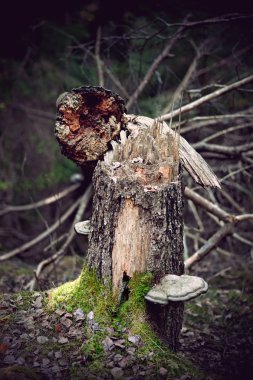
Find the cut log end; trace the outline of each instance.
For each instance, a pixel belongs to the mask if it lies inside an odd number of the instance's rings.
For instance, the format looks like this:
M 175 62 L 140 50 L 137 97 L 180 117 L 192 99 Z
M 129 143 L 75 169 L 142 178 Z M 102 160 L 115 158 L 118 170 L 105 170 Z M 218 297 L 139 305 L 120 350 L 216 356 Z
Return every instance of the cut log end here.
M 57 102 L 57 118 L 55 128 L 55 134 L 58 141 L 61 146 L 62 153 L 81 166 L 88 161 L 94 161 L 100 159 L 104 153 L 108 150 L 108 143 L 120 133 L 120 130 L 124 128 L 124 120 L 123 115 L 125 111 L 124 101 L 116 94 L 100 87 L 80 87 L 62 95 Z

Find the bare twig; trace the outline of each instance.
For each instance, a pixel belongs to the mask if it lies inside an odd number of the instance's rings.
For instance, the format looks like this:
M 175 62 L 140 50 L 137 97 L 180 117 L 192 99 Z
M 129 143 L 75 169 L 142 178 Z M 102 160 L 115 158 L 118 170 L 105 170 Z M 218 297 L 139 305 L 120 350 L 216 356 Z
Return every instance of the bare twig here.
M 185 266 L 185 270 L 190 268 L 197 262 L 204 258 L 213 248 L 217 246 L 222 239 L 226 236 L 233 233 L 234 225 L 233 223 L 227 223 L 218 230 L 202 247 L 184 262 Z
M 236 216 L 236 220 L 239 222 L 240 222 L 248 220 L 253 220 L 253 214 L 244 214 Z
M 224 224 L 202 247 L 184 262 L 185 266 L 185 270 L 190 268 L 197 262 L 204 258 L 207 254 L 211 252 L 213 248 L 217 246 L 222 239 L 228 235 L 233 234 L 235 225 L 236 225 L 241 222 L 246 220 L 253 219 L 253 214 L 245 214 L 237 216 L 229 223 Z M 246 239 L 245 238 L 243 242 L 251 246 L 251 242 L 250 242 Z M 247 243 L 246 242 L 245 240 L 247 240 Z
M 196 149 L 200 148 L 203 146 L 203 142 L 204 144 L 212 140 L 229 133 L 234 132 L 241 129 L 248 128 L 253 128 L 253 127 L 252 123 L 247 123 L 245 124 L 224 129 L 213 134 L 207 137 L 195 144 L 193 144 L 193 147 Z
M 185 232 L 186 237 L 192 239 L 192 240 L 196 239 L 202 243 L 202 244 L 206 244 L 207 240 L 200 236 L 197 236 L 196 238 L 195 234 L 192 233 L 188 231 Z M 229 255 L 230 257 L 232 253 L 222 248 L 218 247 L 216 247 L 216 249 L 218 253 L 228 257 Z
M 103 66 L 100 56 L 100 52 L 101 34 L 101 27 L 99 26 L 97 30 L 96 40 L 95 49 L 95 59 L 97 67 L 98 79 L 99 86 L 103 87 L 104 85 Z
M 130 96 L 126 89 L 119 80 L 111 71 L 106 64 L 102 61 L 103 66 L 105 71 L 114 84 L 121 92 L 122 96 L 124 96 L 126 100 L 130 98 Z
M 185 20 L 180 23 L 174 23 L 170 24 L 166 22 L 163 20 L 164 23 L 169 27 L 180 26 L 184 26 L 188 28 L 193 27 L 199 26 L 200 25 L 221 23 L 226 22 L 251 18 L 253 18 L 253 14 L 245 15 L 244 15 L 236 13 L 231 13 L 233 14 L 228 14 L 216 17 L 203 20 L 195 21 L 185 21 Z
M 229 213 L 228 213 L 221 208 L 215 204 L 207 200 L 203 197 L 187 187 L 185 187 L 185 191 L 184 193 L 187 198 L 190 199 L 196 204 L 203 208 L 208 212 L 214 215 L 220 219 L 226 222 L 240 222 L 246 220 L 250 220 L 253 218 L 253 214 L 246 214 L 238 215 L 236 216 Z
M 229 178 L 235 175 L 236 174 L 243 172 L 247 169 L 251 168 L 252 166 L 253 168 L 253 164 L 251 164 L 245 167 L 242 167 L 238 169 L 234 170 L 234 171 L 229 173 L 220 180 L 220 182 L 223 182 Z
M 126 109 L 130 109 L 132 105 L 136 102 L 138 98 L 151 79 L 154 73 L 163 60 L 168 56 L 171 50 L 180 37 L 182 33 L 185 28 L 184 24 L 183 26 L 180 26 L 176 33 L 174 35 L 170 40 L 163 50 L 161 54 L 154 60 L 143 79 L 128 101 L 126 105 Z
M 176 89 L 173 94 L 173 103 L 176 104 L 176 103 L 180 97 L 182 92 L 186 89 L 190 82 L 193 80 L 195 72 L 196 72 L 197 64 L 200 57 L 200 56 L 198 53 L 188 68 L 187 72 L 186 72 L 184 77 L 181 82 Z M 170 103 L 161 111 L 161 114 L 165 114 L 167 112 L 172 109 L 172 102 L 168 102 Z
M 205 231 L 204 230 L 204 227 L 201 219 L 199 215 L 196 207 L 194 203 L 190 200 L 188 200 L 189 207 L 191 210 L 193 214 L 195 220 L 198 226 L 198 230 L 196 231 L 201 232 Z
M 187 187 L 185 187 L 185 191 L 184 193 L 187 198 L 191 200 L 196 204 L 202 207 L 202 208 L 218 217 L 220 219 L 226 222 L 229 220 L 233 219 L 234 217 L 222 209 L 218 206 L 209 201 L 194 191 Z
M 100 62 L 102 69 L 106 72 L 108 76 L 121 93 L 127 100 L 128 98 L 129 100 L 130 96 L 125 88 L 116 76 L 112 72 L 108 67 L 104 61 L 103 61 L 100 56 Z M 94 53 L 88 49 L 86 48 L 84 48 L 86 53 L 92 58 L 96 61 L 96 58 Z
M 46 252 L 54 248 L 54 246 L 58 244 L 61 241 L 66 238 L 68 234 L 66 233 L 65 233 L 61 235 L 47 245 L 43 250 L 45 252 Z
M 0 210 L 0 216 L 10 212 L 14 212 L 31 210 L 37 208 L 51 204 L 58 201 L 66 196 L 70 193 L 74 191 L 79 187 L 80 187 L 80 184 L 74 184 L 59 193 L 57 193 L 49 197 L 34 203 L 32 203 L 25 205 L 19 205 L 17 206 L 9 205 Z
M 220 189 L 221 194 L 224 196 L 224 197 L 234 208 L 235 209 L 240 213 L 244 213 L 245 211 L 229 194 L 228 192 L 223 189 Z
M 226 87 L 219 89 L 192 102 L 187 104 L 184 106 L 173 111 L 173 117 L 179 116 L 180 112 L 183 113 L 181 114 L 191 111 L 196 108 L 197 108 L 203 104 L 208 102 L 224 94 L 240 87 L 244 85 L 253 81 L 253 75 L 249 75 L 243 79 L 226 86 Z M 169 113 L 164 115 L 159 118 L 161 121 L 164 120 L 169 120 L 172 116 L 172 112 Z
M 210 213 L 217 217 L 221 220 L 226 222 L 201 248 L 185 261 L 185 268 L 188 269 L 208 254 L 213 248 L 217 246 L 222 239 L 229 234 L 233 234 L 235 225 L 243 221 L 253 220 L 253 214 L 244 214 L 235 216 L 228 213 L 223 210 L 215 204 L 207 200 L 206 199 L 187 187 L 185 189 L 185 194 L 187 198 L 192 200 L 196 204 L 200 206 Z
M 0 261 L 3 261 L 11 258 L 23 252 L 28 249 L 29 249 L 38 243 L 43 240 L 59 227 L 62 223 L 63 224 L 74 211 L 78 206 L 81 200 L 81 197 L 55 222 L 55 223 L 42 233 L 30 241 L 19 247 L 11 251 L 0 256 Z
M 234 238 L 242 242 L 247 245 L 248 245 L 253 248 L 253 242 L 243 237 L 237 233 L 234 233 L 233 236 Z
M 224 58 L 217 62 L 212 65 L 205 67 L 199 70 L 198 71 L 196 74 L 197 77 L 201 75 L 203 75 L 215 69 L 217 70 L 218 68 L 227 64 L 231 63 L 231 61 L 238 60 L 238 58 L 250 50 L 253 46 L 251 45 L 249 45 L 228 57 Z
M 202 151 L 222 154 L 228 156 L 235 157 L 239 155 L 239 156 L 243 153 L 253 149 L 253 144 L 252 142 L 241 145 L 233 146 L 224 146 L 213 144 L 208 144 L 204 142 L 200 142 L 197 147 L 199 151 L 204 152 Z
M 82 219 L 83 214 L 87 207 L 92 195 L 92 185 L 89 185 L 89 186 L 82 197 L 80 198 L 78 203 L 79 205 L 78 209 L 75 216 L 74 220 L 69 231 L 68 237 L 60 249 L 52 256 L 40 262 L 35 272 L 34 278 L 29 285 L 30 290 L 34 290 L 42 272 L 47 266 L 57 261 L 58 262 L 60 258 L 62 258 L 66 252 L 66 248 L 70 245 L 75 236 L 74 226 L 77 223 Z
M 222 123 L 227 123 L 229 119 L 230 120 L 235 121 L 236 119 L 240 119 L 244 118 L 251 120 L 253 115 L 252 113 L 247 113 L 247 111 L 244 112 L 246 113 L 236 113 L 228 115 L 224 115 L 204 116 L 197 116 L 183 121 L 182 124 L 186 123 L 191 125 L 185 127 L 181 129 L 181 134 L 185 134 L 192 131 L 196 131 L 198 129 L 212 125 L 216 125 Z M 172 128 L 176 128 L 177 124 L 176 124 L 172 126 L 174 127 Z

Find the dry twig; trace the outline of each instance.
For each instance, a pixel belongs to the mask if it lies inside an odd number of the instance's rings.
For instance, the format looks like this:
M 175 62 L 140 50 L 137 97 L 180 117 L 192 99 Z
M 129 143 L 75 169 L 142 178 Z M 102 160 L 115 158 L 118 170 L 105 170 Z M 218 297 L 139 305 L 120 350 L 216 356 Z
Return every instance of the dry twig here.
M 40 234 L 30 241 L 19 247 L 11 251 L 0 256 L 0 261 L 8 260 L 9 259 L 29 249 L 34 246 L 47 237 L 53 232 L 61 225 L 65 222 L 78 206 L 81 200 L 81 198 L 79 198 L 57 221 L 46 230 Z
M 172 38 L 170 40 L 163 50 L 159 55 L 153 62 L 147 72 L 143 79 L 126 104 L 126 109 L 130 109 L 132 105 L 136 102 L 138 98 L 151 79 L 158 67 L 165 58 L 169 55 L 171 50 L 182 34 L 182 33 L 185 28 L 184 24 L 183 26 L 182 24 Z
M 53 263 L 58 262 L 63 257 L 66 252 L 67 247 L 68 247 L 74 238 L 75 237 L 75 233 L 74 228 L 75 224 L 81 221 L 83 214 L 85 211 L 91 198 L 92 194 L 92 185 L 89 185 L 84 194 L 79 200 L 78 205 L 79 203 L 79 206 L 77 211 L 73 222 L 69 231 L 68 236 L 66 240 L 60 249 L 53 255 L 47 259 L 44 260 L 39 263 L 35 272 L 34 278 L 33 279 L 29 285 L 29 290 L 34 290 L 38 281 L 39 281 L 42 271 L 48 266 Z
M 1 216 L 7 213 L 12 212 L 26 211 L 34 209 L 51 204 L 58 201 L 66 196 L 70 193 L 74 191 L 79 187 L 80 187 L 80 184 L 74 184 L 59 193 L 57 193 L 49 197 L 39 201 L 25 205 L 20 205 L 16 206 L 10 205 L 6 206 L 1 210 L 0 211 L 0 216 Z
M 159 118 L 162 121 L 168 120 L 179 115 L 180 113 L 182 114 L 193 110 L 197 108 L 203 104 L 208 102 L 214 99 L 242 86 L 253 81 L 253 75 L 250 75 L 240 80 L 220 89 L 218 89 L 213 92 L 198 99 L 197 100 L 187 104 L 167 114 L 163 115 Z

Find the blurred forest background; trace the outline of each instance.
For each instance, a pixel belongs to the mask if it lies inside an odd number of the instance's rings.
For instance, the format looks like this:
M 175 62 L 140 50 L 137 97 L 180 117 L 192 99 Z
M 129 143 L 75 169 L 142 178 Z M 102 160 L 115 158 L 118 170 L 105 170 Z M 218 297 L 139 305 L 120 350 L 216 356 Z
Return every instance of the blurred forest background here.
M 1 114 L 0 147 L 1 162 L 0 193 L 1 211 L 0 246 L 1 254 L 10 252 L 30 241 L 57 222 L 82 191 L 79 187 L 58 201 L 42 208 L 34 207 L 30 210 L 7 210 L 7 206 L 31 204 L 55 194 L 71 186 L 71 175 L 80 171 L 76 165 L 61 155 L 59 147 L 54 137 L 55 103 L 60 93 L 84 85 L 101 85 L 118 93 L 126 101 L 128 112 L 154 117 L 168 113 L 171 109 L 191 102 L 209 93 L 252 74 L 253 51 L 253 7 L 245 3 L 225 5 L 222 1 L 209 3 L 194 1 L 128 1 L 124 6 L 119 2 L 113 5 L 105 1 L 91 1 L 53 2 L 49 6 L 44 3 L 5 3 L 1 24 L 1 45 L 0 110 Z M 224 180 L 223 192 L 200 192 L 211 201 L 222 206 L 230 213 L 252 213 L 252 183 L 253 149 L 252 145 L 240 150 L 241 146 L 252 141 L 252 110 L 253 90 L 249 85 L 207 103 L 188 114 L 182 116 L 181 134 L 203 155 L 219 178 Z M 17 266 L 31 265 L 30 269 L 19 269 L 20 281 L 25 283 L 35 265 L 59 249 L 72 223 L 71 216 L 43 240 L 13 256 Z M 186 252 L 193 253 L 217 228 L 217 223 L 210 218 L 203 226 L 204 213 L 195 211 L 195 206 L 189 201 L 186 205 Z M 249 260 L 253 244 L 250 240 L 252 225 L 248 223 L 239 237 L 222 243 L 223 252 L 241 250 Z M 132 96 L 152 64 L 175 35 L 176 40 L 170 52 L 160 63 L 138 98 L 133 101 Z M 61 283 L 81 268 L 77 261 L 84 255 L 85 239 L 75 238 L 67 252 L 71 259 L 72 273 L 61 279 Z M 217 148 L 206 146 L 206 138 L 210 135 Z M 239 147 L 235 150 L 223 151 L 216 146 Z M 1 279 L 3 288 L 11 287 L 11 281 Z M 187 24 L 180 35 L 175 34 L 181 26 Z M 186 183 L 192 187 L 191 179 L 186 175 Z M 55 278 L 47 286 L 54 284 Z

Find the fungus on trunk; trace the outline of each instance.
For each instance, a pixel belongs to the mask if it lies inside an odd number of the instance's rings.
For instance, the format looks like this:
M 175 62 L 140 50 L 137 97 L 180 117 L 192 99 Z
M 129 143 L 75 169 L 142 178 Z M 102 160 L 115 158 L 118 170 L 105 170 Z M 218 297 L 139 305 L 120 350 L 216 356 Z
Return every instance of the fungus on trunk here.
M 186 275 L 176 276 L 178 275 L 168 274 L 161 279 L 161 281 L 150 290 L 144 298 L 150 302 L 166 305 L 170 301 L 178 302 L 183 301 L 188 301 L 202 294 L 207 292 L 208 288 L 208 284 L 201 278 L 196 276 Z
M 168 295 L 171 287 L 171 278 L 166 277 L 162 283 L 148 293 L 147 297 L 160 300 L 156 304 L 147 302 L 149 316 L 158 316 L 160 332 L 167 337 L 168 343 L 173 350 L 177 349 L 183 318 L 184 297 L 192 297 L 206 287 L 186 291 L 183 257 L 183 187 L 181 175 L 182 167 L 186 168 L 195 181 L 203 186 L 220 186 L 217 178 L 205 161 L 188 143 L 165 123 L 142 116 L 126 115 L 123 100 L 117 95 L 100 87 L 81 87 L 65 94 L 58 100 L 58 110 L 55 133 L 65 155 L 84 168 L 87 162 L 95 163 L 97 160 L 101 160 L 96 167 L 93 177 L 94 194 L 92 215 L 89 228 L 87 221 L 75 226 L 76 233 L 89 234 L 89 247 L 87 255 L 87 261 L 90 268 L 95 268 L 104 283 L 111 281 L 116 301 L 122 298 L 121 293 L 124 289 L 125 279 L 133 276 L 135 272 L 152 272 L 154 284 L 168 274 L 177 276 L 182 290 L 188 293 L 171 302 L 177 295 Z
M 76 233 L 80 235 L 88 235 L 90 232 L 90 220 L 86 220 L 86 221 L 79 222 L 75 224 L 74 228 Z

